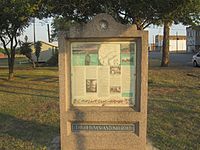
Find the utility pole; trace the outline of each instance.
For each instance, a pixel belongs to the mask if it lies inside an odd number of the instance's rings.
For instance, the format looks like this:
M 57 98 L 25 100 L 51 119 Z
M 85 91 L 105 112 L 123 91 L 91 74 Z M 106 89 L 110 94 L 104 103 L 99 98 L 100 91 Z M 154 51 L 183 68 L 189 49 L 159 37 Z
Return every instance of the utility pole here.
M 49 20 L 47 19 L 43 20 L 40 21 L 40 22 L 42 26 L 46 25 L 45 26 L 47 25 L 47 38 L 49 43 L 51 43 L 51 39 L 50 28 Z
M 176 52 L 178 52 L 178 39 L 179 41 L 178 36 L 178 32 L 176 32 Z
M 51 43 L 50 32 L 50 28 L 49 23 L 47 23 L 47 27 L 48 35 L 48 39 L 49 43 Z
M 153 34 L 153 44 L 152 48 L 153 46 L 153 51 L 155 51 L 155 38 Z
M 35 27 L 35 17 L 33 20 L 33 32 L 34 40 L 34 44 L 35 46 L 36 39 L 36 35 L 35 30 L 36 32 Z

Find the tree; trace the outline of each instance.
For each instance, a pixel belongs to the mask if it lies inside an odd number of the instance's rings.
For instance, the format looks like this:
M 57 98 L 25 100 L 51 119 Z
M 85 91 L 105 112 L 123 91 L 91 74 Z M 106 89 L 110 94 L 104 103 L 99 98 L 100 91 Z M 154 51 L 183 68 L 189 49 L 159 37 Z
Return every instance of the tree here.
M 194 25 L 198 24 L 200 20 L 199 15 L 200 17 L 200 1 L 198 0 L 176 0 L 172 1 L 170 0 L 166 0 L 164 1 L 163 1 L 162 5 L 160 5 L 158 9 L 160 13 L 157 13 L 157 16 L 162 23 L 164 24 L 163 41 L 162 58 L 161 67 L 167 67 L 169 64 L 170 59 L 169 56 L 169 44 L 170 28 L 172 24 L 173 23 L 177 24 L 178 23 L 182 23 L 186 25 Z
M 49 13 L 55 14 L 59 16 L 59 17 L 62 16 L 65 20 L 69 21 L 73 21 L 78 23 L 82 22 L 86 22 L 88 21 L 94 16 L 99 13 L 106 13 L 112 15 L 117 21 L 122 23 L 125 24 L 136 24 L 138 30 L 142 30 L 146 28 L 151 24 L 159 24 L 162 22 L 161 21 L 158 14 L 162 14 L 163 15 L 165 13 L 160 13 L 164 10 L 160 10 L 160 6 L 164 0 L 122 0 L 111 0 L 107 1 L 101 0 L 76 0 L 74 1 L 52 0 L 48 2 Z M 173 9 L 164 9 L 166 14 L 167 13 L 171 13 L 169 12 Z M 173 7 L 174 8 L 178 6 L 180 4 L 176 3 Z
M 72 26 L 78 23 L 74 22 L 76 21 L 71 20 L 67 20 L 61 16 L 58 16 L 54 17 L 52 24 L 51 24 L 53 29 L 52 32 L 51 37 L 53 38 L 50 40 L 55 41 L 58 39 L 58 31 L 65 30 L 67 30 Z
M 150 0 L 152 1 L 146 0 L 137 1 L 131 0 L 122 0 L 124 1 L 120 3 L 120 1 L 115 1 L 115 3 L 111 4 L 113 2 L 109 1 L 110 3 L 111 8 L 114 8 L 114 12 L 117 12 L 118 9 L 118 13 L 122 15 L 123 16 L 118 16 L 119 19 L 119 17 L 126 23 L 136 24 L 138 29 L 141 30 L 145 29 L 147 27 L 151 24 L 162 25 L 164 25 L 163 38 L 163 49 L 161 66 L 166 67 L 164 66 L 168 66 L 169 62 L 169 42 L 170 28 L 173 23 L 182 23 L 185 25 L 192 25 L 199 24 L 200 18 L 200 1 L 198 0 Z
M 22 43 L 19 49 L 20 49 L 20 54 L 24 55 L 28 58 L 31 63 L 32 63 L 34 69 L 36 66 L 34 60 L 32 58 L 32 48 L 31 50 L 32 43 L 27 42 L 23 42 L 25 43 Z
M 0 0 L 0 23 L 0 40 L 3 44 L 3 47 L 8 57 L 9 79 L 12 79 L 14 75 L 14 66 L 16 49 L 18 44 L 18 38 L 23 31 L 29 24 L 30 19 L 38 14 L 41 5 L 40 0 L 36 1 L 26 0 L 8 0 L 10 1 L 4 0 Z
M 46 2 L 49 4 L 46 6 L 49 13 L 49 14 L 53 14 L 57 16 L 55 17 L 53 25 L 54 30 L 53 35 L 55 38 L 58 30 L 62 30 L 68 28 L 70 26 L 78 23 L 87 22 L 93 18 L 96 14 L 101 13 L 106 13 L 111 15 L 119 22 L 120 22 L 124 24 L 136 24 L 139 30 L 145 29 L 147 27 L 152 23 L 153 23 L 153 16 L 154 12 L 153 7 L 149 5 L 149 1 L 147 0 L 123 0 L 125 1 L 117 0 L 111 0 L 107 1 L 101 0 L 84 0 L 66 1 L 60 0 L 58 1 L 53 0 Z
M 4 49 L 0 47 L 0 53 L 5 54 L 6 54 Z
M 107 13 L 111 15 L 118 21 L 124 24 L 136 24 L 138 29 L 138 30 L 142 30 L 146 28 L 151 24 L 164 25 L 163 51 L 162 62 L 161 66 L 168 66 L 169 62 L 169 39 L 170 27 L 173 23 L 177 23 L 181 22 L 185 24 L 193 24 L 198 22 L 199 18 L 199 6 L 200 0 L 122 0 L 111 0 L 107 1 L 99 0 L 82 0 L 68 1 L 58 0 L 60 1 L 51 0 L 49 3 L 49 11 L 54 14 L 61 16 L 68 21 L 85 22 L 89 20 L 94 16 L 99 13 Z
M 45 9 L 46 15 L 56 15 L 64 17 L 67 20 L 73 20 L 77 22 L 86 22 L 92 18 L 95 14 L 103 12 L 100 6 L 100 3 L 104 3 L 104 1 L 102 0 L 72 0 L 74 1 L 68 0 L 42 0 L 44 1 L 42 2 L 47 4 L 42 6 L 44 11 Z
M 40 41 L 38 41 L 36 42 L 34 48 L 35 46 L 35 55 L 37 59 L 37 65 L 39 60 L 41 49 L 41 47 L 42 45 Z

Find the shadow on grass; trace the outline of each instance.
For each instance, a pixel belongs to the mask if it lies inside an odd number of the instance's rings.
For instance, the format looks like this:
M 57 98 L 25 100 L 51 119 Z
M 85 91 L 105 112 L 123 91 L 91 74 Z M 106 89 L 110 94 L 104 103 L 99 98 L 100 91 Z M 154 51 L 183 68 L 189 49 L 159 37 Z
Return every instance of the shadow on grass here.
M 46 76 L 45 77 L 41 77 L 32 79 L 31 81 L 38 81 L 36 82 L 40 81 L 49 83 L 54 82 L 58 82 L 58 77 Z
M 58 77 L 52 76 L 42 75 L 44 76 L 40 75 L 32 75 L 34 76 L 30 75 L 19 75 L 21 76 L 15 75 L 15 77 L 23 80 L 24 79 L 29 79 L 30 81 L 43 82 L 48 82 L 46 83 L 51 82 L 58 82 Z
M 39 76 L 41 77 L 31 76 L 14 76 L 14 79 L 10 81 L 9 81 L 7 76 L 5 75 L 1 75 L 0 80 L 5 81 L 12 83 L 21 84 L 26 84 L 28 80 L 28 83 L 29 81 L 31 85 L 37 85 L 45 87 L 50 85 L 46 84 L 41 84 L 41 82 L 46 83 L 54 83 L 58 84 L 58 77 L 54 77 L 50 76 L 48 77 L 44 76 L 44 77 Z M 51 85 L 49 86 L 54 87 L 55 87 L 56 89 L 57 85 Z
M 177 71 L 175 70 L 186 71 L 191 71 L 200 69 L 200 67 L 193 67 L 192 64 L 188 63 L 189 64 L 184 65 L 180 63 L 173 64 L 169 64 L 169 66 L 167 67 L 161 67 L 160 64 L 154 63 L 149 63 L 149 70 L 173 70 Z
M 155 110 L 154 111 L 158 111 L 158 109 L 160 113 L 177 113 L 182 114 L 186 116 L 187 115 L 191 115 L 191 116 L 195 114 L 198 114 L 199 113 L 195 108 L 196 105 L 192 103 L 189 101 L 190 102 L 185 101 L 181 101 L 181 102 L 176 100 L 170 99 L 172 100 L 167 99 L 169 100 L 158 98 L 154 98 L 152 99 L 153 98 L 149 99 L 151 102 L 152 103 L 148 105 L 151 105 L 153 108 L 153 104 L 155 103 L 159 104 L 160 107 Z M 152 112 L 154 112 L 150 110 L 148 110 L 148 113 Z
M 27 87 L 25 87 L 13 85 L 8 85 L 0 84 L 0 87 L 9 88 L 7 89 L 14 88 L 21 90 L 23 89 L 26 90 L 31 90 L 37 92 L 48 92 L 57 94 L 59 92 L 52 90 L 40 89 L 36 88 L 38 89 Z
M 168 83 L 169 84 L 163 83 L 152 83 L 150 80 L 148 83 L 150 88 L 161 88 L 159 89 L 164 88 L 169 88 L 167 89 L 171 88 L 175 88 L 176 90 L 176 88 L 183 89 L 196 90 L 200 89 L 200 86 L 198 85 L 193 86 L 191 85 L 185 86 L 187 85 L 176 85 Z
M 56 96 L 52 96 L 39 94 L 33 94 L 21 92 L 17 92 L 4 90 L 0 90 L 0 92 L 4 92 L 8 94 L 19 94 L 33 96 L 43 97 L 50 98 L 54 98 L 58 99 L 60 97 Z
M 35 145 L 47 146 L 55 136 L 59 134 L 59 127 L 48 125 L 38 123 L 34 121 L 30 121 L 19 119 L 13 116 L 7 114 L 1 113 L 0 114 L 0 123 L 1 121 L 0 127 L 0 131 L 2 135 L 8 135 L 20 140 L 32 142 Z

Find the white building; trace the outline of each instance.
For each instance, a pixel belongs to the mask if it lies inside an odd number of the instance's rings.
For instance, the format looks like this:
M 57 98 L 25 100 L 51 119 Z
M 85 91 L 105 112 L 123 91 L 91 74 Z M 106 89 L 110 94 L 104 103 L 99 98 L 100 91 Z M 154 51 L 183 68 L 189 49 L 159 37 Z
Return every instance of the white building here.
M 187 32 L 187 52 L 195 52 L 200 51 L 200 26 L 195 28 L 191 27 L 188 27 L 186 28 Z
M 169 37 L 169 46 L 170 44 L 169 49 L 170 51 L 175 52 L 186 51 L 186 36 L 181 36 L 173 35 Z M 156 35 L 155 40 L 155 47 L 156 51 L 162 51 L 163 43 L 163 36 L 161 35 Z

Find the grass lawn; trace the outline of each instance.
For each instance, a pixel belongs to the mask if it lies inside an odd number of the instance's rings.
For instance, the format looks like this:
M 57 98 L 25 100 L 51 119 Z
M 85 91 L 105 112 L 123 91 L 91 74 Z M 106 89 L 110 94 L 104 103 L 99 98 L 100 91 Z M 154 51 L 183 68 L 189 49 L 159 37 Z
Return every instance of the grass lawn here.
M 57 68 L 39 68 L 32 70 L 30 66 L 28 67 L 21 67 L 16 69 L 15 79 L 12 81 L 7 81 L 7 69 L 0 69 L 0 150 L 31 150 L 36 149 L 41 150 L 46 148 L 53 138 L 59 134 L 59 108 L 58 85 L 58 73 Z M 186 67 L 179 67 L 159 68 L 157 60 L 152 60 L 150 69 L 149 70 L 149 90 L 148 113 L 148 136 L 157 148 L 164 150 L 196 150 L 200 149 L 200 68 Z
M 37 149 L 39 150 L 46 149 L 46 147 L 51 141 L 55 136 L 59 134 L 59 108 L 58 85 L 58 73 L 57 68 L 44 68 L 33 70 L 31 68 L 17 69 L 16 72 L 14 81 L 7 81 L 7 69 L 0 69 L 0 150 L 33 150 Z
M 156 147 L 162 150 L 200 150 L 200 68 L 186 67 L 176 67 L 162 68 L 158 67 L 157 62 L 151 61 L 151 65 L 154 67 L 150 67 L 149 74 L 149 83 L 148 116 L 148 136 L 153 142 Z

